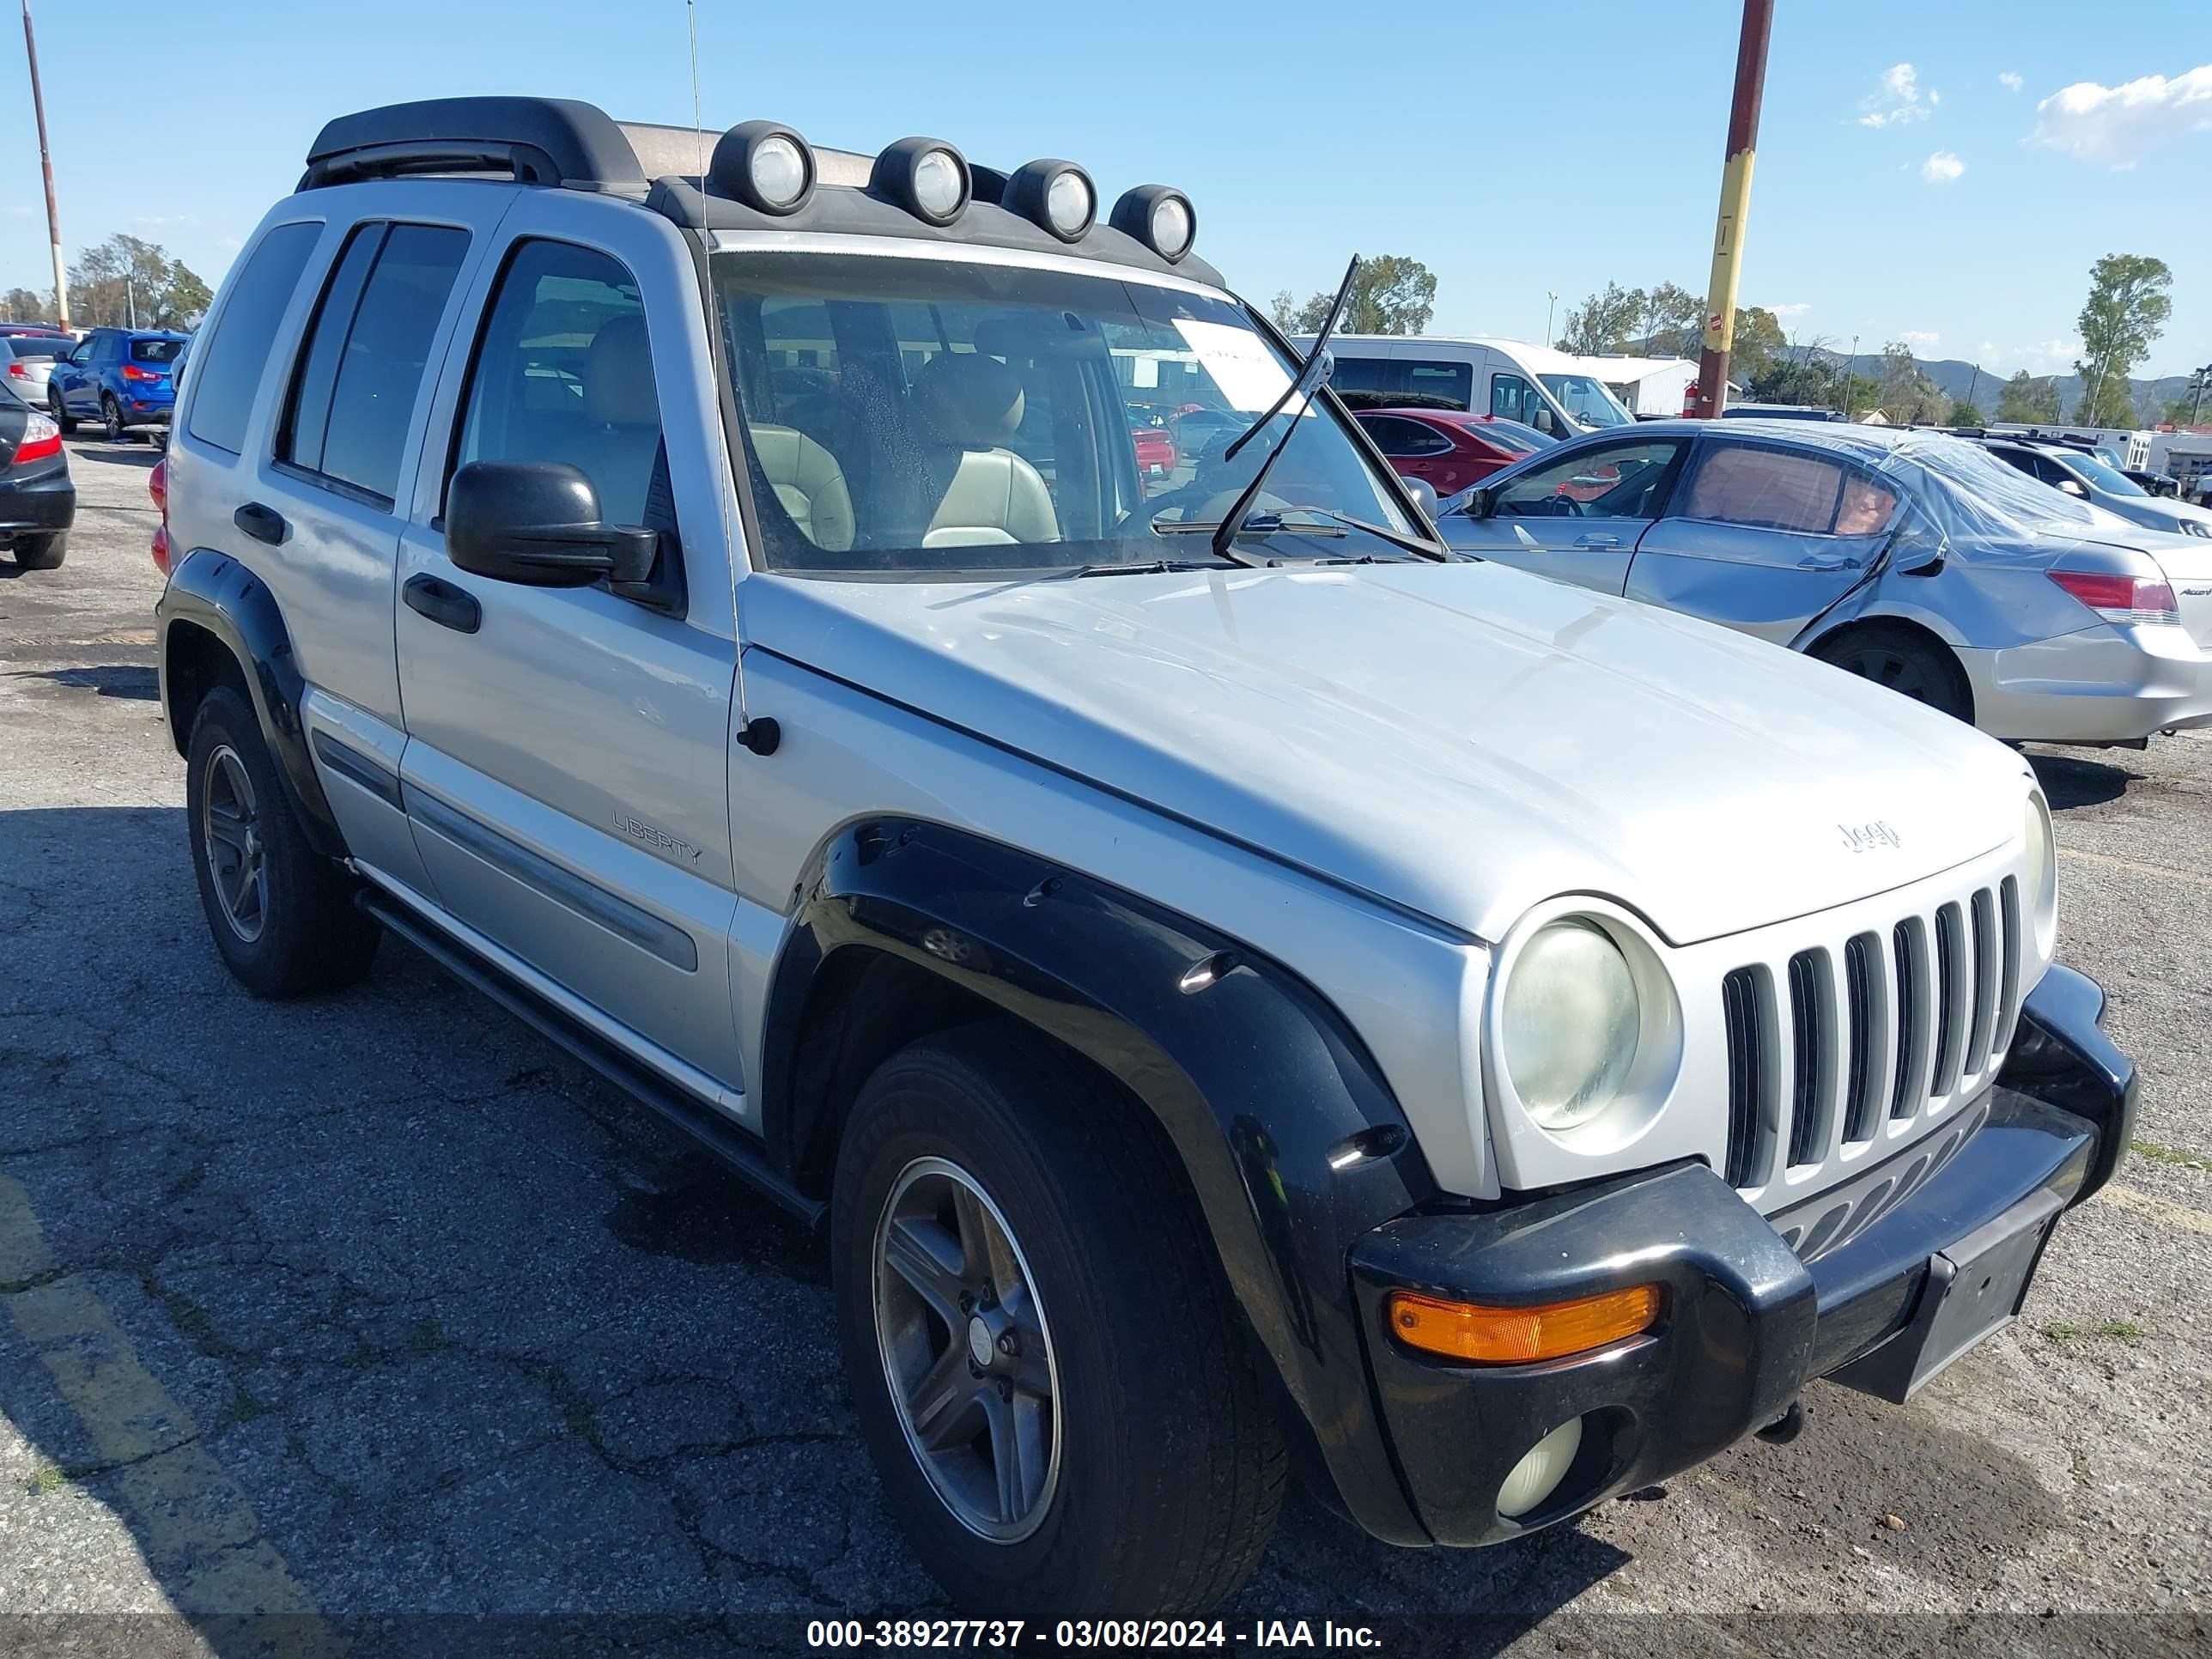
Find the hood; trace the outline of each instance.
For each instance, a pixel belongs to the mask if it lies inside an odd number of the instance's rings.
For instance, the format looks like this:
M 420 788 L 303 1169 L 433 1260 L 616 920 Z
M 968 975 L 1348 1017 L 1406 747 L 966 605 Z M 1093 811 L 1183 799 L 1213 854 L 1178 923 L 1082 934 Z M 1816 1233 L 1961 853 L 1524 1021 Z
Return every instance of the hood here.
M 2014 754 L 1970 728 L 1837 670 L 1706 623 L 1486 563 L 1392 564 L 936 585 L 749 576 L 744 595 L 748 640 L 1319 876 L 1492 941 L 1534 902 L 1562 892 L 1598 893 L 1642 913 L 1665 938 L 1684 944 L 1823 909 L 1921 878 L 1990 850 L 2019 833 L 2026 767 Z

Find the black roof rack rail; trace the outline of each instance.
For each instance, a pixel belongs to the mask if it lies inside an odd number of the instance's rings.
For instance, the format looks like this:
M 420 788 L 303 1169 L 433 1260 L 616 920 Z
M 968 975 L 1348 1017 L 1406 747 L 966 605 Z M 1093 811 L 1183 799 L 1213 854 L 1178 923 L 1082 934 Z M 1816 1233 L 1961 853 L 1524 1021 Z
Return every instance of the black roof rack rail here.
M 430 100 L 383 106 L 332 119 L 311 146 L 300 189 L 433 173 L 492 173 L 521 182 L 584 189 L 643 191 L 647 182 L 634 149 L 613 119 L 595 106 L 578 100 L 516 96 L 483 96 Z

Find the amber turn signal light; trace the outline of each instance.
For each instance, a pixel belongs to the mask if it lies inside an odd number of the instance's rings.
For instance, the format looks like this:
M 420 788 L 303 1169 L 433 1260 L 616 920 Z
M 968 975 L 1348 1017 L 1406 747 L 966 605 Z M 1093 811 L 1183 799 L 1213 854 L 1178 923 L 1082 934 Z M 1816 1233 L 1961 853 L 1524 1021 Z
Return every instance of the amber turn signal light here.
M 1393 1333 L 1410 1346 L 1451 1358 L 1487 1364 L 1521 1364 L 1560 1358 L 1595 1350 L 1649 1329 L 1660 1317 L 1662 1301 L 1659 1285 L 1644 1285 L 1564 1302 L 1526 1307 L 1498 1307 L 1442 1299 L 1402 1291 L 1391 1292 L 1386 1303 L 1387 1316 Z

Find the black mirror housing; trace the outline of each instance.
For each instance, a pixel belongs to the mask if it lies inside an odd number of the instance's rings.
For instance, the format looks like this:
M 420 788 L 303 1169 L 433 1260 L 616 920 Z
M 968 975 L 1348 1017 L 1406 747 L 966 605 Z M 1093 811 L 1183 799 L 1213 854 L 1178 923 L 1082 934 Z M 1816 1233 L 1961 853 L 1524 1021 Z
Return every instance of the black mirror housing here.
M 1486 520 L 1494 516 L 1497 506 L 1497 495 L 1494 489 L 1486 486 L 1478 486 L 1468 492 L 1464 510 L 1466 515 L 1477 520 Z
M 447 554 L 457 568 L 488 578 L 538 586 L 582 586 L 605 579 L 612 584 L 642 584 L 652 570 L 659 538 L 653 529 L 605 525 L 594 487 L 580 468 L 557 462 L 477 461 L 459 468 L 449 485 L 445 517 Z

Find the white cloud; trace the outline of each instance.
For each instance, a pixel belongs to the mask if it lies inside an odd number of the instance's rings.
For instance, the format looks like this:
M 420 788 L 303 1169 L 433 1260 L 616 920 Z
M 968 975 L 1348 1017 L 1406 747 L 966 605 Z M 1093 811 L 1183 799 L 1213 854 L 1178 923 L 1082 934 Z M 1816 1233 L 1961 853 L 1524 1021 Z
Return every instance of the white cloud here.
M 2022 76 L 2011 71 L 2002 71 L 1997 76 L 1999 82 L 2008 91 L 2016 94 L 2023 90 L 2024 82 Z
M 1808 313 L 1813 307 L 1810 302 L 1791 302 L 1768 306 L 1765 307 L 1779 319 L 1791 320 Z
M 1880 89 L 1861 101 L 1858 125 L 1876 129 L 1925 120 L 1940 100 L 1940 93 L 1931 89 L 1923 93 L 1917 82 L 1917 71 L 1911 63 L 1900 63 L 1892 67 L 1881 76 Z
M 2081 349 L 2080 342 L 2070 336 L 2022 344 L 2008 344 L 1989 340 L 1981 342 L 1977 358 L 1985 374 L 2005 376 L 2022 368 L 2034 375 L 2069 373 Z
M 1897 337 L 1899 341 L 1912 348 L 1917 354 L 1930 349 L 1940 343 L 1940 334 L 1936 331 L 1908 330 L 1900 331 Z
M 2212 128 L 2212 64 L 2207 63 L 2172 79 L 2153 74 L 2112 88 L 2090 81 L 2071 84 L 2040 101 L 2030 143 L 2065 151 L 2079 159 L 2122 167 L 2131 167 L 2153 148 L 2187 132 Z
M 1945 184 L 1957 180 L 1966 170 L 1966 164 L 1954 152 L 1939 150 L 1931 154 L 1921 165 L 1920 170 L 1923 179 L 1931 184 Z

